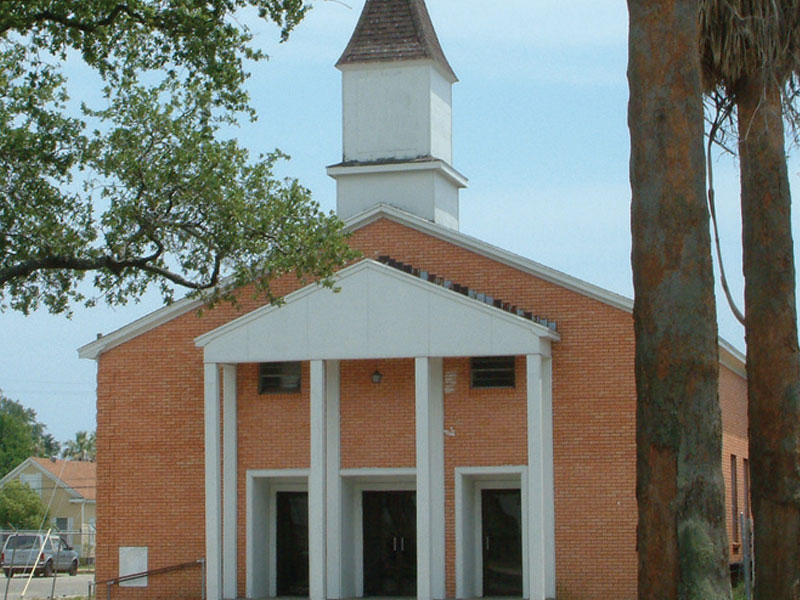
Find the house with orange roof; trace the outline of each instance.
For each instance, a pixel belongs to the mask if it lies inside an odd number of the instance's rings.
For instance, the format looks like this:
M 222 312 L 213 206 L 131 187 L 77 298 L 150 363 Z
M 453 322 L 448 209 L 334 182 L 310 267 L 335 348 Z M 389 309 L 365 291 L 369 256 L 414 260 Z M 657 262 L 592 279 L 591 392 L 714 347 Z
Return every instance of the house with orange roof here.
M 29 457 L 0 480 L 0 487 L 13 480 L 17 480 L 29 486 L 37 493 L 48 508 L 56 530 L 61 532 L 69 544 L 79 547 L 82 559 L 93 559 L 95 542 L 96 496 L 96 466 L 95 462 Z

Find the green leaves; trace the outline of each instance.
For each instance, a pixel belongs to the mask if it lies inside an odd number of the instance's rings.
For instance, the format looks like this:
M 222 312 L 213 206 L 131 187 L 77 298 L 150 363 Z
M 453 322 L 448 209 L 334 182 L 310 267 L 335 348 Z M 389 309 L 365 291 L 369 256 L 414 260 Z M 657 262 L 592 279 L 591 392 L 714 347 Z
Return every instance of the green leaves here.
M 118 81 L 134 73 L 151 70 L 158 71 L 167 69 L 186 72 L 188 80 L 202 81 L 216 92 L 228 108 L 243 107 L 247 98 L 241 87 L 246 76 L 242 67 L 243 59 L 258 60 L 264 56 L 250 45 L 252 36 L 248 28 L 236 20 L 236 13 L 248 7 L 255 8 L 260 18 L 276 23 L 280 27 L 282 40 L 286 40 L 290 32 L 302 19 L 308 7 L 300 0 L 116 0 L 82 0 L 76 3 L 53 0 L 4 0 L 0 5 L 0 37 L 15 34 L 29 38 L 35 47 L 63 60 L 70 49 L 79 52 L 84 62 L 108 81 Z
M 59 446 L 52 436 L 45 432 L 45 426 L 36 420 L 36 414 L 34 410 L 26 408 L 17 402 L 5 397 L 0 391 L 0 479 L 27 458 L 31 456 L 56 456 L 59 451 Z
M 62 458 L 73 460 L 94 462 L 96 459 L 96 432 L 89 433 L 86 431 L 78 431 L 75 436 L 75 440 L 68 440 L 62 452 Z
M 49 520 L 47 509 L 36 492 L 27 485 L 15 479 L 6 483 L 0 490 L 0 529 L 9 530 L 38 530 Z
M 254 159 L 234 140 L 221 135 L 234 129 L 239 114 L 251 115 L 244 89 L 243 59 L 259 59 L 261 54 L 249 45 L 250 33 L 232 17 L 246 6 L 279 25 L 284 39 L 308 9 L 301 0 L 83 0 L 77 3 L 48 0 L 8 1 L 0 4 L 0 308 L 28 312 L 44 304 L 51 312 L 68 312 L 72 301 L 122 303 L 138 298 L 152 285 L 158 286 L 166 302 L 172 300 L 175 286 L 184 287 L 213 303 L 222 298 L 232 299 L 234 288 L 253 282 L 266 299 L 274 301 L 269 281 L 293 270 L 301 280 L 320 280 L 328 286 L 334 269 L 354 256 L 345 243 L 341 223 L 333 216 L 323 214 L 306 189 L 293 180 L 277 181 L 272 171 L 276 161 L 287 157 L 277 151 Z M 105 108 L 84 108 L 82 118 L 67 110 L 67 83 L 61 63 L 72 50 L 105 81 Z M 79 287 L 87 271 L 98 293 L 87 301 Z M 88 133 L 87 121 L 97 129 Z

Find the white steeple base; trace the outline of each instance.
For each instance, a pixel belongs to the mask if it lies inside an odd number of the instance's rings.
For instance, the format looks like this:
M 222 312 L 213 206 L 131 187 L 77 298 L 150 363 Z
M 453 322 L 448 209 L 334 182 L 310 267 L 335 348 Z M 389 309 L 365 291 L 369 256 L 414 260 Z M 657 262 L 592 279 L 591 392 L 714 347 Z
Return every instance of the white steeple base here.
M 343 221 L 380 203 L 391 205 L 451 229 L 459 230 L 459 190 L 467 186 L 467 179 L 444 161 L 432 159 L 413 162 L 393 162 L 382 164 L 335 165 L 327 168 L 327 173 L 337 181 L 337 214 Z

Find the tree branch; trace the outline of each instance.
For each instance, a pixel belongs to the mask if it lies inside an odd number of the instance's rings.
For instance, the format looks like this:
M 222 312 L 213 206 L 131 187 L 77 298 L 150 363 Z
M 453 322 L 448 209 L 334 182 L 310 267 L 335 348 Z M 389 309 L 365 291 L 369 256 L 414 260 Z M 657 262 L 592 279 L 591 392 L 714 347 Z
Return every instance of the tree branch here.
M 718 102 L 716 106 L 717 113 L 713 121 L 709 132 L 706 157 L 707 163 L 708 193 L 707 193 L 709 210 L 713 226 L 715 243 L 720 272 L 720 277 L 723 290 L 729 306 L 736 319 L 744 326 L 745 322 L 744 315 L 735 303 L 727 281 L 721 249 L 715 206 L 715 193 L 713 179 L 712 150 L 718 132 L 724 121 L 729 116 L 733 106 L 729 102 L 721 106 Z
M 177 285 L 194 290 L 205 290 L 216 286 L 219 282 L 221 271 L 221 256 L 214 256 L 214 268 L 207 281 L 192 281 L 174 272 L 151 263 L 154 257 L 160 256 L 160 251 L 153 255 L 146 257 L 117 260 L 109 256 L 103 256 L 95 258 L 82 258 L 67 256 L 51 256 L 44 258 L 27 260 L 6 268 L 0 269 L 0 288 L 15 279 L 24 279 L 39 271 L 75 270 L 84 272 L 106 270 L 119 277 L 126 268 L 135 269 L 162 277 Z
M 46 22 L 50 22 L 62 25 L 69 28 L 76 29 L 85 33 L 94 33 L 99 29 L 113 25 L 119 16 L 123 14 L 128 16 L 138 23 L 145 23 L 145 17 L 139 14 L 125 4 L 117 4 L 104 18 L 91 22 L 86 22 L 60 15 L 49 10 L 45 10 L 32 15 L 25 21 L 24 26 L 25 30 L 36 24 Z M 0 27 L 0 35 L 4 34 L 10 30 L 20 27 L 12 21 L 8 21 Z

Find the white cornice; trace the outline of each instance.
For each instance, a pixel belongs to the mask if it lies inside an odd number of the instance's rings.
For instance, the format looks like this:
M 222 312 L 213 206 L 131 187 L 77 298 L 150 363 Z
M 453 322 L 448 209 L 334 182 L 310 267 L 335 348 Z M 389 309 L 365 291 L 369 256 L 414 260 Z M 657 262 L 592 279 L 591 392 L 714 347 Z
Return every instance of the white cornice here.
M 387 358 L 438 356 L 538 354 L 549 356 L 551 343 L 561 339 L 555 331 L 530 319 L 504 311 L 475 298 L 471 298 L 397 269 L 369 259 L 364 259 L 337 272 L 336 280 L 341 290 L 336 294 L 316 284 L 311 284 L 286 296 L 281 306 L 264 306 L 195 338 L 196 345 L 203 348 L 206 362 L 229 363 L 246 363 L 288 360 Z
M 415 59 L 370 61 L 368 62 L 346 63 L 336 64 L 335 66 L 340 72 L 351 71 L 374 71 L 390 69 L 407 69 L 422 66 L 429 66 L 436 70 L 441 76 L 451 84 L 459 83 L 459 79 L 454 72 L 448 72 L 448 69 L 438 61 L 428 58 L 415 58 Z
M 747 379 L 746 366 L 746 356 L 731 344 L 731 343 L 720 337 L 719 340 L 719 358 L 720 364 L 728 368 L 735 373 L 743 378 Z
M 435 160 L 418 161 L 410 160 L 406 162 L 402 161 L 394 161 L 382 163 L 359 163 L 330 165 L 326 170 L 327 174 L 334 179 L 341 177 L 357 175 L 375 175 L 385 173 L 424 171 L 438 171 L 459 188 L 466 188 L 469 180 L 446 162 L 442 160 L 434 159 Z
M 78 348 L 79 357 L 96 360 L 103 352 L 128 341 L 190 311 L 202 307 L 202 301 L 194 298 L 184 298 L 136 320 L 109 334 L 100 337 L 96 340 Z

